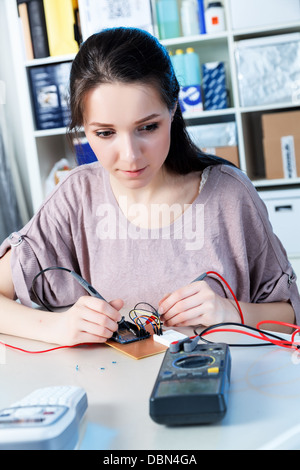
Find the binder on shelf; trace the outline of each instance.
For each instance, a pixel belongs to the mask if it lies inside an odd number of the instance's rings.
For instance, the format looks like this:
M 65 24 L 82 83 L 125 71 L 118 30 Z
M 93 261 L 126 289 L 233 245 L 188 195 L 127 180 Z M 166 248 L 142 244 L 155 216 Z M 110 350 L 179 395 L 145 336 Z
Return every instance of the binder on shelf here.
M 29 72 L 36 124 L 36 130 L 42 130 L 68 126 L 70 119 L 70 110 L 69 110 L 67 93 L 71 66 L 71 61 L 58 64 L 34 67 L 29 68 Z
M 112 1 L 102 0 L 78 0 L 81 30 L 83 42 L 91 35 L 100 31 L 105 28 L 122 26 L 133 27 L 137 27 L 145 30 L 153 34 L 154 31 L 153 24 L 151 4 L 151 0 L 116 0 Z
M 25 54 L 27 60 L 32 60 L 34 57 L 31 35 L 29 20 L 28 10 L 27 3 L 23 0 L 18 0 L 18 14 L 20 19 L 22 35 L 23 39 Z
M 76 3 L 72 0 L 43 0 L 49 48 L 50 55 L 55 56 L 69 54 L 75 54 L 78 52 L 79 46 L 75 38 L 75 27 L 76 23 L 75 18 L 75 13 Z
M 81 138 L 74 139 L 73 143 L 74 145 L 77 163 L 79 165 L 87 164 L 89 163 L 96 162 L 97 158 L 89 144 L 86 137 L 79 137 Z
M 34 58 L 43 58 L 49 56 L 49 50 L 48 41 L 44 11 L 43 0 L 27 0 L 27 4 L 29 20 L 30 29 L 34 55 Z
M 202 65 L 203 85 L 204 96 L 205 110 L 213 110 L 224 109 L 228 108 L 228 94 L 226 86 L 226 77 L 225 66 L 224 62 L 210 62 Z

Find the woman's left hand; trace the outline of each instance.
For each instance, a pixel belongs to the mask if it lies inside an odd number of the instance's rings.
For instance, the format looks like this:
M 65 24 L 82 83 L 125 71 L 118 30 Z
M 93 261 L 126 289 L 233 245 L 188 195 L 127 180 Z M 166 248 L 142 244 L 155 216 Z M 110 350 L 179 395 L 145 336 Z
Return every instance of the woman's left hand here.
M 240 323 L 241 319 L 237 308 L 232 300 L 224 298 L 215 293 L 205 281 L 198 281 L 181 288 L 172 293 L 165 296 L 159 303 L 159 307 L 158 311 L 161 315 L 161 319 L 165 326 L 171 327 L 188 326 L 194 326 L 198 325 L 209 326 L 219 323 L 228 322 L 236 322 Z

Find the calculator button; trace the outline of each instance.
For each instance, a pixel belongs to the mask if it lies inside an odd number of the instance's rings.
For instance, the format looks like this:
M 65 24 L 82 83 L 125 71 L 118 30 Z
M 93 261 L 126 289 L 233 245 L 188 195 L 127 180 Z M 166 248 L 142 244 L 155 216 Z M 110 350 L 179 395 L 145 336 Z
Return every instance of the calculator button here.
M 34 407 L 26 407 L 17 409 L 14 414 L 16 418 L 26 418 L 31 416 L 36 415 L 42 412 L 43 410 L 42 408 L 32 406 Z

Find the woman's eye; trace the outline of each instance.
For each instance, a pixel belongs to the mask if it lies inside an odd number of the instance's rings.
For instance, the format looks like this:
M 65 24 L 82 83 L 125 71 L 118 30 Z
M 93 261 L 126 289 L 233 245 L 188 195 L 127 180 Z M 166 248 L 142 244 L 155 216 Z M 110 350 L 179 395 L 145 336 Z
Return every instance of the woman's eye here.
M 109 130 L 107 131 L 98 131 L 95 133 L 97 137 L 107 138 L 111 136 L 113 133 L 114 132 Z
M 139 129 L 141 131 L 152 132 L 158 128 L 158 123 L 154 123 L 150 124 L 143 126 Z
M 155 131 L 158 127 L 158 123 L 152 123 L 143 126 L 138 129 L 140 133 L 141 132 L 151 132 Z M 96 131 L 95 134 L 97 137 L 104 138 L 104 139 L 107 138 L 111 137 L 115 132 L 112 130 L 105 130 L 101 131 Z

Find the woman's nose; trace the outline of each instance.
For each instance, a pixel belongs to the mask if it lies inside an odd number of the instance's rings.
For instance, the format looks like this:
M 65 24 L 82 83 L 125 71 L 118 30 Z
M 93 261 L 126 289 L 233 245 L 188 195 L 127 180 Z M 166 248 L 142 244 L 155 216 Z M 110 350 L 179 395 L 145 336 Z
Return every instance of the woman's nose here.
M 139 146 L 137 140 L 134 136 L 129 135 L 125 135 L 122 140 L 121 142 L 120 155 L 120 159 L 125 160 L 129 162 L 133 162 L 139 158 L 140 152 Z

